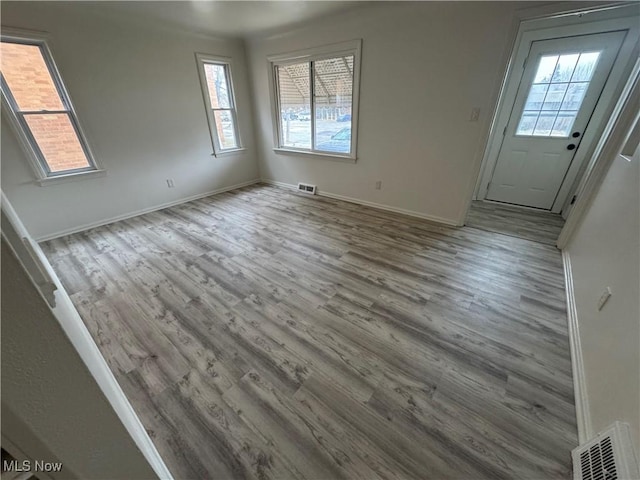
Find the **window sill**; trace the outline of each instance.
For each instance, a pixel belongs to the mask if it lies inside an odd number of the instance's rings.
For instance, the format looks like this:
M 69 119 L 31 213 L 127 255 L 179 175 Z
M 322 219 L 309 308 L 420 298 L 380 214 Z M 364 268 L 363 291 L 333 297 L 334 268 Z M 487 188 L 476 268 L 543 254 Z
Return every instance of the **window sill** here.
M 41 186 L 49 186 L 58 184 L 95 178 L 106 176 L 107 172 L 106 170 L 90 170 L 92 171 L 81 172 L 70 174 L 53 176 L 44 178 L 37 180 L 37 183 Z
M 244 153 L 246 150 L 246 148 L 242 147 L 234 149 L 232 149 L 223 151 L 218 153 L 214 152 L 210 155 L 217 158 L 220 157 L 230 156 L 236 154 Z
M 356 163 L 356 157 L 347 156 L 341 155 L 337 155 L 329 153 L 316 152 L 304 150 L 300 150 L 283 148 L 273 148 L 274 152 L 278 154 L 293 155 L 297 155 L 308 156 L 327 159 L 328 160 L 341 162 L 348 163 Z

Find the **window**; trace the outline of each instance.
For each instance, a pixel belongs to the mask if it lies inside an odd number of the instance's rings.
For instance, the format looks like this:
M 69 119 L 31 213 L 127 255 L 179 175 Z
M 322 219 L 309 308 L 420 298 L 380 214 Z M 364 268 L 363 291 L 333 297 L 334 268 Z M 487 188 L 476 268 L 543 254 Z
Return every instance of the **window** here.
M 12 119 L 40 179 L 60 177 L 83 173 L 95 172 L 97 168 L 78 125 L 77 119 L 63 84 L 44 41 L 3 36 L 0 46 L 0 68 L 2 79 L 2 92 L 5 107 L 10 110 Z
M 269 57 L 273 71 L 273 83 L 275 114 L 277 128 L 276 149 L 296 151 L 356 159 L 356 137 L 360 52 L 360 40 L 336 45 L 278 56 Z
M 196 55 L 208 122 L 213 145 L 214 155 L 241 149 L 240 139 L 237 127 L 237 117 L 231 76 L 229 59 L 222 59 L 198 54 Z
M 580 53 L 561 55 L 550 55 L 541 57 L 539 64 L 524 107 L 517 130 L 515 135 L 524 136 L 551 137 L 568 137 L 583 101 L 598 61 L 601 52 L 585 52 Z

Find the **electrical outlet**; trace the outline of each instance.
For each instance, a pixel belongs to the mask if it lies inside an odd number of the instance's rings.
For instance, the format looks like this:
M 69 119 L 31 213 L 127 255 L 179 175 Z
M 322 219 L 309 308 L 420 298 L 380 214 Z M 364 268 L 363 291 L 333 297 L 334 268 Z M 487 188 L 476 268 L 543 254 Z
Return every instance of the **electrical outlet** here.
M 477 122 L 479 119 L 480 112 L 480 108 L 476 108 L 478 107 L 472 109 L 469 122 Z
M 172 179 L 168 179 L 166 180 L 168 188 L 172 188 L 176 185 L 174 185 L 174 180 Z
M 382 181 L 376 181 L 375 185 L 375 189 L 377 190 L 381 190 L 382 185 Z

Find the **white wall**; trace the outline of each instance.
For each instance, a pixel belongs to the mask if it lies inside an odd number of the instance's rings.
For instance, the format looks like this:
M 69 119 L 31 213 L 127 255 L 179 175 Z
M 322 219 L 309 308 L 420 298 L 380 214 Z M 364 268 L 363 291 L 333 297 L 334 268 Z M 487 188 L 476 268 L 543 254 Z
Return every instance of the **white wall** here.
M 125 429 L 61 328 L 53 313 L 39 293 L 3 239 L 2 246 L 2 434 L 34 460 L 63 462 L 64 470 L 52 478 L 115 479 L 147 479 L 157 477 Z
M 225 40 L 194 36 L 156 26 L 151 22 L 137 24 L 127 18 L 113 18 L 94 13 L 90 1 L 82 5 L 60 2 L 1 2 L 2 25 L 49 32 L 51 36 L 50 47 L 75 107 L 91 148 L 109 174 L 105 177 L 43 187 L 34 183 L 35 177 L 11 129 L 6 122 L 2 122 L 2 188 L 33 237 L 40 238 L 86 225 L 252 180 L 259 176 L 254 146 L 252 116 L 243 43 L 239 40 Z M 212 150 L 194 52 L 199 52 L 231 57 L 241 134 L 247 152 L 217 158 L 211 156 Z M 175 188 L 169 189 L 165 181 L 174 178 Z
M 249 40 L 247 49 L 254 93 L 257 137 L 260 149 L 260 169 L 263 178 L 293 184 L 301 181 L 319 185 L 319 190 L 412 211 L 449 222 L 461 223 L 476 179 L 490 124 L 490 119 L 497 97 L 515 32 L 515 9 L 529 6 L 523 3 L 449 2 L 385 2 L 367 8 L 354 10 L 318 21 L 287 33 Z M 355 39 L 363 38 L 361 75 L 358 160 L 351 164 L 300 155 L 278 154 L 273 151 L 272 105 L 269 93 L 267 55 L 275 54 Z M 468 121 L 473 107 L 481 108 L 480 122 L 475 123 Z M 373 189 L 377 180 L 383 181 L 382 191 Z
M 630 162 L 620 155 L 615 158 L 590 208 L 567 248 L 571 263 L 580 339 L 584 364 L 586 388 L 593 433 L 600 431 L 616 420 L 627 422 L 632 426 L 636 451 L 640 452 L 640 204 L 640 149 L 636 151 Z M 597 301 L 608 285 L 614 293 L 602 310 L 598 312 Z

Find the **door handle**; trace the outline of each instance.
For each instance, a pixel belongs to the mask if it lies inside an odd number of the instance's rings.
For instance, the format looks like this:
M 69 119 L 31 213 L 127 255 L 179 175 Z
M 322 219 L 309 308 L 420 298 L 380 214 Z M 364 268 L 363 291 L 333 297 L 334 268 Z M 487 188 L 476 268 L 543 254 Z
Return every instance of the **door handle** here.
M 576 145 L 574 144 L 570 144 L 567 146 L 567 150 L 574 150 L 576 147 Z

